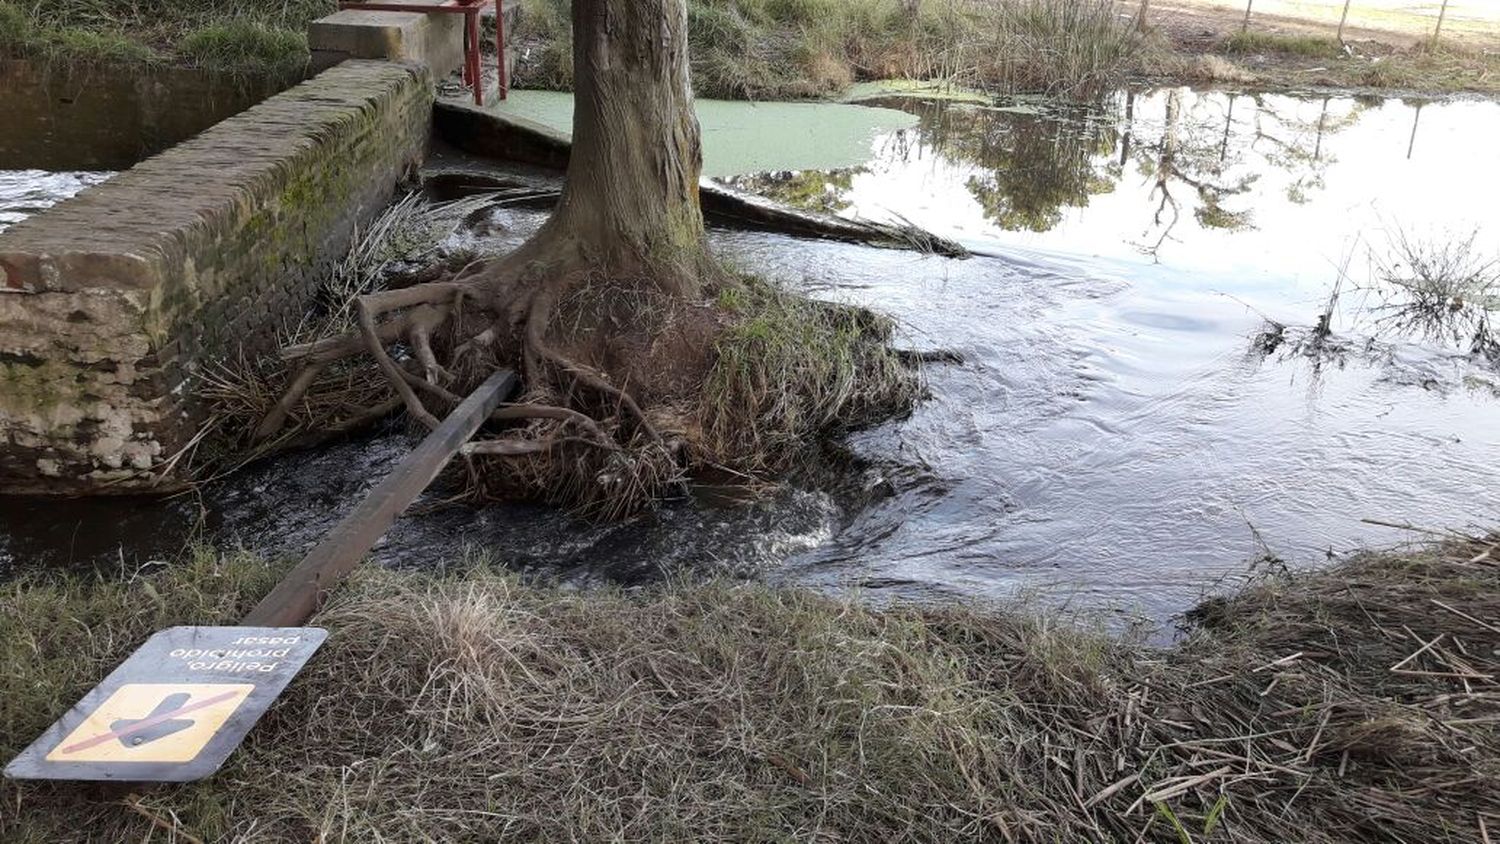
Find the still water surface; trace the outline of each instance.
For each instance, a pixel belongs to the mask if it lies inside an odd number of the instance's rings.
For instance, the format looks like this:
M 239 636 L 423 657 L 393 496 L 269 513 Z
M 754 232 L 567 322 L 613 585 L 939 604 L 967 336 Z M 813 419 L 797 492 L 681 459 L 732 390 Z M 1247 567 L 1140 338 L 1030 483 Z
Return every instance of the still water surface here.
M 861 302 L 897 317 L 911 347 L 956 350 L 965 362 L 928 369 L 932 397 L 910 417 L 853 436 L 849 444 L 865 464 L 836 479 L 793 483 L 763 502 L 736 508 L 680 500 L 629 524 L 587 525 L 543 508 L 432 509 L 403 518 L 376 553 L 387 564 L 432 565 L 472 547 L 491 550 L 516 568 L 569 583 L 640 582 L 674 569 L 707 570 L 913 599 L 996 596 L 1038 584 L 1090 606 L 1115 605 L 1163 619 L 1267 551 L 1295 565 L 1316 565 L 1332 554 L 1403 537 L 1364 518 L 1443 526 L 1492 525 L 1500 513 L 1500 379 L 1491 366 L 1441 342 L 1382 334 L 1366 306 L 1395 230 L 1423 239 L 1474 235 L 1476 248 L 1500 253 L 1493 198 L 1500 193 L 1500 104 L 1244 95 L 1178 89 L 1125 96 L 1090 111 L 1022 100 L 992 107 L 893 100 L 871 113 L 856 160 L 818 161 L 823 170 L 719 175 L 795 203 L 836 213 L 913 221 L 986 254 L 961 260 L 740 232 L 714 232 L 717 249 L 819 296 Z M 401 437 L 387 433 L 267 463 L 191 498 L 158 503 L 90 501 L 71 506 L 11 499 L 0 506 L 0 564 L 91 562 L 129 569 L 177 550 L 194 522 L 209 539 L 291 554 L 313 543 L 407 448 Z M 1341 273 L 1345 290 L 1333 324 L 1348 353 L 1328 360 L 1253 352 L 1251 342 L 1268 316 L 1293 327 L 1313 324 Z M 457 239 L 503 250 L 540 224 L 539 212 L 496 208 L 493 223 Z M 820 123 L 799 127 L 816 147 Z

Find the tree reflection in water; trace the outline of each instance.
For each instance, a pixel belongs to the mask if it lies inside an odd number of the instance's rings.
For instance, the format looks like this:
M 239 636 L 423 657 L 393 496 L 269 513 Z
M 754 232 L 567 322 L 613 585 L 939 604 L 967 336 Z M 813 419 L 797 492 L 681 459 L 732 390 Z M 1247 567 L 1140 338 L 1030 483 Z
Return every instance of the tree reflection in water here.
M 1322 97 L 1313 117 L 1306 99 L 1173 88 L 1146 92 L 1120 92 L 1090 105 L 1022 97 L 989 105 L 892 97 L 870 103 L 915 114 L 919 125 L 880 137 L 867 166 L 831 171 L 792 171 L 736 177 L 731 183 L 805 209 L 854 216 L 881 213 L 880 207 L 863 207 L 855 198 L 860 178 L 880 179 L 885 171 L 921 166 L 958 173 L 956 183 L 992 226 L 1011 232 L 1048 232 L 1060 226 L 1072 209 L 1084 209 L 1096 197 L 1137 179 L 1149 201 L 1141 204 L 1142 228 L 1120 232 L 1139 252 L 1157 259 L 1186 220 L 1201 229 L 1244 231 L 1256 228 L 1253 189 L 1269 167 L 1287 173 L 1286 201 L 1302 205 L 1323 188 L 1326 169 L 1337 160 L 1326 149 L 1327 138 L 1354 125 L 1372 102 Z M 952 189 L 935 181 L 926 187 L 935 191 Z

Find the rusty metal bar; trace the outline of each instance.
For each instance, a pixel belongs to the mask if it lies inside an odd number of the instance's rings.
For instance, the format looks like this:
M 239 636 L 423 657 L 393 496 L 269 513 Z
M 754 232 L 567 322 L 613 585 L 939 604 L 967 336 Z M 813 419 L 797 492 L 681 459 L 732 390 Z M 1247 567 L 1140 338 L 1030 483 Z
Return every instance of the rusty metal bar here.
M 483 81 L 482 54 L 480 44 L 481 28 L 479 22 L 479 8 L 484 4 L 475 4 L 470 12 L 466 14 L 464 19 L 465 37 L 465 59 L 476 104 L 483 107 Z M 502 55 L 499 61 L 503 61 Z
M 495 0 L 496 34 L 496 40 L 498 63 L 498 95 L 501 100 L 507 100 L 510 82 L 507 68 L 505 42 L 505 17 L 504 0 Z
M 461 403 L 420 445 L 312 550 L 240 623 L 247 626 L 280 627 L 300 626 L 317 610 L 325 598 L 362 560 L 395 520 L 424 490 L 517 385 L 516 375 L 508 370 L 495 373 Z

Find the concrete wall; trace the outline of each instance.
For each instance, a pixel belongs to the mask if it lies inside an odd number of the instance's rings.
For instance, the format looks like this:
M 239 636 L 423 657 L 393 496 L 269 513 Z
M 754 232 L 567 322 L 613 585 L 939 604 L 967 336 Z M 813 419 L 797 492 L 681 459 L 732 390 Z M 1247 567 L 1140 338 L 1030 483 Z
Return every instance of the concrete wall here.
M 352 61 L 341 64 L 74 198 L 0 233 L 0 492 L 90 493 L 172 488 L 183 481 L 167 472 L 172 458 L 190 442 L 204 421 L 192 398 L 197 372 L 218 357 L 269 351 L 282 324 L 300 317 L 331 265 L 344 255 L 353 227 L 371 218 L 389 202 L 396 182 L 422 159 L 428 139 L 433 86 L 425 67 L 387 62 Z
M 350 59 L 384 59 L 424 64 L 440 79 L 461 68 L 463 63 L 463 15 L 448 13 L 377 12 L 354 10 L 341 10 L 311 23 L 307 32 L 315 66 L 324 66 Z M 403 0 L 414 5 L 439 5 L 445 0 Z
M 47 171 L 122 170 L 191 137 L 281 91 L 292 80 L 245 77 L 172 67 L 130 69 L 127 73 L 114 66 L 0 59 L 0 152 L 5 169 L 38 169 Z

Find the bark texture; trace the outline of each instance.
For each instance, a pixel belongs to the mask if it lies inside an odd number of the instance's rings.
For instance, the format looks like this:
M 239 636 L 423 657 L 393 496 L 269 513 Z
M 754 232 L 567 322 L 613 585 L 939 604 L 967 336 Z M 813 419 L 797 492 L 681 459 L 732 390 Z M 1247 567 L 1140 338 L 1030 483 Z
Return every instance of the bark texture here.
M 574 145 L 562 198 L 549 227 L 584 244 L 593 260 L 613 275 L 664 270 L 669 291 L 687 294 L 697 293 L 693 272 L 669 272 L 674 263 L 686 270 L 702 246 L 703 224 L 698 195 L 702 151 L 699 126 L 695 117 L 687 57 L 687 12 L 684 0 L 573 0 L 572 9 L 575 37 L 575 90 Z

